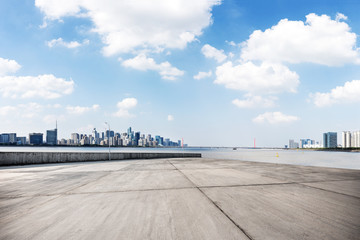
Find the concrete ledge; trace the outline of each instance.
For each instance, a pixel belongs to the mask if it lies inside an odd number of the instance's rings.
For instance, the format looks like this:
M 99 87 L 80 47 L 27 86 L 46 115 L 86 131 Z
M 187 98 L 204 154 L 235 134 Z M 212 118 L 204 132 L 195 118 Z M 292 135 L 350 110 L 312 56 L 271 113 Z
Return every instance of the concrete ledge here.
M 98 161 L 104 161 L 109 160 L 109 154 L 106 152 L 99 153 L 89 152 L 0 152 L 0 166 L 19 165 L 35 164 L 56 163 L 75 162 Z M 166 158 L 201 158 L 201 153 L 147 153 L 143 152 L 121 153 L 111 153 L 111 160 L 136 159 L 143 159 Z

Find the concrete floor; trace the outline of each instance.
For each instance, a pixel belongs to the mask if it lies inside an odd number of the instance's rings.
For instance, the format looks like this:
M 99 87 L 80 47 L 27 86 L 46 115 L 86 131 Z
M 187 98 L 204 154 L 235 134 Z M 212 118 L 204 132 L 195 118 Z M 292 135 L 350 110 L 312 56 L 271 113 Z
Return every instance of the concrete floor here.
M 360 239 L 360 171 L 326 168 L 225 160 L 201 159 L 187 159 L 164 159 L 36 165 L 0 168 L 0 239 L 217 239 Z

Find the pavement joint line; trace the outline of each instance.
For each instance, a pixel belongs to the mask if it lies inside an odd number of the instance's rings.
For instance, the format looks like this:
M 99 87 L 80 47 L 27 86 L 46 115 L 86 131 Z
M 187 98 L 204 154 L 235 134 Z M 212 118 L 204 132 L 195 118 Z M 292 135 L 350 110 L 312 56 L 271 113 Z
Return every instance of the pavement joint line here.
M 65 192 L 50 194 L 45 194 L 25 195 L 1 196 L 0 199 L 12 199 L 30 197 L 46 197 L 62 195 L 67 195 L 90 194 L 114 193 L 138 192 L 153 191 L 176 190 L 186 189 L 199 188 L 221 188 L 244 187 L 270 186 L 283 185 L 287 185 L 296 184 L 303 185 L 307 187 L 316 188 L 322 190 L 340 194 L 357 198 L 360 198 L 355 196 L 345 194 L 316 187 L 306 185 L 306 183 L 321 183 L 326 182 L 349 181 L 353 180 L 340 180 L 320 181 L 298 182 L 290 182 L 276 183 L 254 184 L 246 184 L 226 185 L 200 186 L 196 186 L 185 174 L 185 177 L 195 186 L 191 187 L 186 187 L 164 188 L 159 188 L 139 189 L 119 190 L 109 191 L 87 192 L 71 192 L 76 189 L 81 187 L 99 180 L 104 177 L 108 176 L 109 174 L 114 172 L 119 172 L 117 171 L 106 171 L 108 174 L 105 174 L 97 179 L 94 180 L 76 187 Z M 179 171 L 181 170 L 176 170 Z
M 198 189 L 205 197 L 211 203 L 227 218 L 240 230 L 243 234 L 251 240 L 253 240 L 253 238 L 238 224 L 227 214 L 207 195 L 195 184 L 180 170 L 175 166 L 174 165 L 174 164 L 169 161 L 169 163 L 175 167 L 182 175 Z
M 327 192 L 329 192 L 345 196 L 354 198 L 359 199 L 360 199 L 360 197 L 352 195 L 347 194 L 334 191 L 318 187 L 311 186 L 301 183 L 298 184 L 311 188 L 324 191 Z
M 4 197 L 0 197 L 0 201 L 2 199 L 14 199 L 19 198 L 38 197 L 43 197 L 62 196 L 81 195 L 91 194 L 95 194 L 114 193 L 118 193 L 137 192 L 158 191 L 176 190 L 191 189 L 196 189 L 195 185 L 194 187 L 187 187 L 171 188 L 151 189 L 147 189 L 119 190 L 109 191 L 89 192 L 68 192 L 70 191 L 59 193 L 49 194 L 45 194 L 25 195 L 12 196 Z

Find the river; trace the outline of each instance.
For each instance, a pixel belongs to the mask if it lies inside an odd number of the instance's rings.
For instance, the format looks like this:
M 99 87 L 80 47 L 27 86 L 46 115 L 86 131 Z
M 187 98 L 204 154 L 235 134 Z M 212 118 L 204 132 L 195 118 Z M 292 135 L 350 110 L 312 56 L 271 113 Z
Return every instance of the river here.
M 263 149 L 247 149 L 239 148 L 235 150 L 231 148 L 179 148 L 147 148 L 111 147 L 110 152 L 197 152 L 202 153 L 203 158 L 227 159 L 247 161 L 263 162 L 289 164 L 309 166 L 316 166 L 351 169 L 360 169 L 360 152 L 344 152 L 322 151 L 303 150 Z M 109 149 L 105 147 L 34 147 L 16 146 L 12 147 L 4 146 L 0 146 L 0 152 L 80 152 L 107 152 Z

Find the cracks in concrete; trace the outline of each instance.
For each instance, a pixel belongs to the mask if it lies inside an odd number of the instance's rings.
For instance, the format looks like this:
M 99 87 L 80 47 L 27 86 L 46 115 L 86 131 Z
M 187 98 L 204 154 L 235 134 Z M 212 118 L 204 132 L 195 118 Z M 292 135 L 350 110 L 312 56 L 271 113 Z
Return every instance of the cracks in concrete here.
M 239 225 L 226 213 L 221 208 L 220 206 L 219 206 L 207 195 L 194 183 L 180 170 L 175 166 L 174 165 L 172 162 L 168 161 L 171 165 L 177 169 L 185 178 L 195 186 L 195 188 L 199 190 L 208 201 L 214 205 L 222 214 L 238 228 L 243 234 L 251 240 L 253 240 L 253 238 Z

